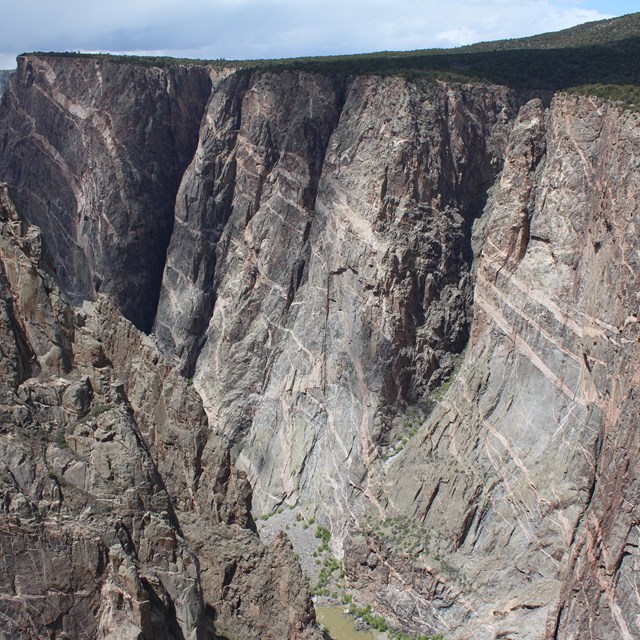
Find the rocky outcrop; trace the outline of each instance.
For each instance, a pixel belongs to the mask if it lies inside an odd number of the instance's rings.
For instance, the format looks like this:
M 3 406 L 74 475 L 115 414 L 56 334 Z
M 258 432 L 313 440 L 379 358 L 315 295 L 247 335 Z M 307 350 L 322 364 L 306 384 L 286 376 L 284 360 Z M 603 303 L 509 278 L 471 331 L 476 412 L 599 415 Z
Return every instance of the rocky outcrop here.
M 296 613 L 263 627 L 262 614 L 293 593 L 300 574 L 283 568 L 289 549 L 282 539 L 268 552 L 257 544 L 236 557 L 234 545 L 253 544 L 246 481 L 230 467 L 219 438 L 230 438 L 234 458 L 254 486 L 256 512 L 298 502 L 331 528 L 334 551 L 343 557 L 350 588 L 401 627 L 456 638 L 632 638 L 639 634 L 634 579 L 637 545 L 637 318 L 638 115 L 587 97 L 527 95 L 500 87 L 305 73 L 176 67 L 163 70 L 82 58 L 61 59 L 24 57 L 0 111 L 0 170 L 42 222 L 67 289 L 78 299 L 110 291 L 116 307 L 102 298 L 74 313 L 61 301 L 43 321 L 17 323 L 14 305 L 4 310 L 10 332 L 2 380 L 9 390 L 50 375 L 79 382 L 103 366 L 122 378 L 123 386 L 109 379 L 107 408 L 120 396 L 155 466 L 136 470 L 148 496 L 159 494 L 158 520 L 177 531 L 174 544 L 199 559 L 198 587 L 205 610 L 180 607 L 180 620 L 195 619 L 228 637 L 243 636 L 240 608 L 250 601 L 254 633 L 304 633 L 310 617 L 303 592 Z M 194 602 L 183 587 L 157 587 L 153 620 L 178 620 L 168 603 Z M 124 126 L 138 96 L 160 102 L 147 136 L 138 121 Z M 58 133 L 61 122 L 84 132 L 84 151 L 62 145 Z M 136 572 L 164 585 L 164 555 L 155 564 L 137 559 Z M 117 315 L 116 306 L 143 328 L 153 327 L 154 338 L 144 336 Z M 111 607 L 100 624 L 117 626 L 121 610 Z M 193 389 L 199 391 L 216 434 L 208 429 Z M 183 380 L 158 354 L 156 343 L 185 376 Z M 275 575 L 284 591 L 264 592 Z M 83 111 L 85 95 L 103 96 Z M 82 386 L 69 393 L 81 404 Z M 126 614 L 140 626 L 143 614 Z
M 250 512 L 251 494 L 245 475 L 231 467 L 225 443 L 211 431 L 197 394 L 160 354 L 154 342 L 126 321 L 104 296 L 75 310 L 67 304 L 51 275 L 40 232 L 17 215 L 2 184 L 0 188 L 0 256 L 2 383 L 0 402 L 0 541 L 4 566 L 0 580 L 0 612 L 7 638 L 247 638 L 312 638 L 314 615 L 301 572 L 284 540 L 265 548 L 258 539 Z

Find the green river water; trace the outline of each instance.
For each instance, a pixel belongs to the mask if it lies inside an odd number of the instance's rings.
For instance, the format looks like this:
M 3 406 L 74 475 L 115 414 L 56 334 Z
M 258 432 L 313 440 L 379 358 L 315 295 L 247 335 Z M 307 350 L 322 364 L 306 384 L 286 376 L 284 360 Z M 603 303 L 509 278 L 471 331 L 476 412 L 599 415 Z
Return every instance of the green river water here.
M 333 640 L 376 640 L 376 636 L 370 631 L 356 631 L 353 618 L 343 615 L 344 607 L 320 606 L 316 606 L 316 612 L 317 620 L 328 629 L 330 635 Z

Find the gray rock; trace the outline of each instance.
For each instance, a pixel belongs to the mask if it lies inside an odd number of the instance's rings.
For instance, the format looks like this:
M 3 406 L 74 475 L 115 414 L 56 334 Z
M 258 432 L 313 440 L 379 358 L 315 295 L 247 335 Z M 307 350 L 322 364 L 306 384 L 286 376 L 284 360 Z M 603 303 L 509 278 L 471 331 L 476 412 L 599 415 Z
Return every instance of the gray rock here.
M 173 206 L 180 179 L 195 150 L 199 123 L 212 85 L 207 69 L 178 67 L 170 71 L 117 64 L 99 59 L 21 56 L 11 83 L 10 95 L 0 109 L 2 128 L 18 134 L 4 137 L 0 151 L 0 177 L 10 185 L 15 202 L 45 234 L 62 287 L 72 300 L 93 299 L 99 291 L 111 295 L 124 315 L 142 329 L 148 330 L 154 320 L 166 251 L 173 227 Z
M 433 88 L 395 79 L 353 79 L 339 96 L 337 83 L 303 74 L 261 76 L 260 83 L 244 96 L 237 128 L 235 188 L 228 222 L 213 254 L 197 254 L 199 267 L 215 260 L 215 304 L 195 367 L 195 383 L 212 418 L 223 424 L 238 453 L 238 464 L 249 473 L 259 510 L 268 511 L 281 502 L 315 502 L 335 505 L 334 518 L 343 519 L 355 494 L 368 493 L 375 470 L 376 445 L 389 435 L 388 410 L 420 399 L 450 368 L 467 341 L 472 290 L 470 228 L 485 189 L 501 166 L 501 151 L 513 106 L 506 90 Z M 171 243 L 161 299 L 194 321 L 190 303 L 201 284 L 174 278 L 174 267 L 194 243 Z M 196 342 L 190 327 L 174 325 L 172 336 L 181 330 L 191 345 Z M 200 171 L 186 174 L 185 180 L 201 181 Z M 200 133 L 206 141 L 212 134 L 204 127 Z M 215 115 L 216 131 L 225 130 Z
M 14 70 L 0 70 L 0 98 L 1 100 L 4 93 L 5 93 L 11 76 L 14 72 Z
M 474 319 L 464 363 L 451 388 L 419 431 L 389 466 L 382 487 L 387 514 L 397 516 L 412 543 L 399 550 L 396 535 L 387 532 L 381 555 L 389 576 L 375 574 L 358 559 L 350 561 L 350 578 L 388 612 L 413 628 L 433 627 L 462 638 L 537 638 L 607 637 L 636 637 L 639 604 L 626 587 L 633 553 L 634 489 L 634 421 L 627 412 L 632 411 L 638 346 L 634 218 L 640 185 L 637 180 L 639 117 L 584 98 L 556 97 L 548 110 L 535 100 L 522 108 L 509 140 L 504 169 L 488 203 L 474 293 Z M 344 557 L 354 557 L 367 539 L 349 542 Z M 406 603 L 399 609 L 396 594 L 401 592 Z
M 6 91 L 8 84 L 10 78 L 13 72 L 9 70 L 0 70 L 0 101 Z
M 528 95 L 493 86 L 454 86 L 401 79 L 185 68 L 162 70 L 71 58 L 23 57 L 0 109 L 0 167 L 30 218 L 41 222 L 64 285 L 75 301 L 96 299 L 74 314 L 44 275 L 48 261 L 35 234 L 7 212 L 7 228 L 27 230 L 3 245 L 2 298 L 0 324 L 6 336 L 0 378 L 11 433 L 3 447 L 12 494 L 5 500 L 7 517 L 26 519 L 40 527 L 72 507 L 78 522 L 92 522 L 95 506 L 44 474 L 35 423 L 62 435 L 71 453 L 50 443 L 43 449 L 76 486 L 113 497 L 126 528 L 102 534 L 100 549 L 123 548 L 103 582 L 110 605 L 94 624 L 110 629 L 156 625 L 213 623 L 230 635 L 241 635 L 243 592 L 259 616 L 246 627 L 267 634 L 261 616 L 293 591 L 259 596 L 266 574 L 296 585 L 295 571 L 282 574 L 286 543 L 269 552 L 255 545 L 237 560 L 228 544 L 252 540 L 248 480 L 254 485 L 257 514 L 285 503 L 302 503 L 333 531 L 332 549 L 343 558 L 350 587 L 395 623 L 413 631 L 462 638 L 638 637 L 635 585 L 637 508 L 638 264 L 639 115 L 588 97 Z M 210 567 L 195 591 L 169 577 L 171 562 L 189 563 L 189 553 Z M 115 606 L 121 584 L 137 603 L 141 588 L 153 590 L 152 612 Z M 296 602 L 295 633 L 307 634 L 308 604 Z M 144 486 L 143 509 L 154 516 L 143 527 L 131 483 Z M 141 441 L 146 450 L 128 463 L 118 446 Z M 174 540 L 153 560 L 152 545 L 173 526 Z M 154 327 L 155 337 L 144 336 L 119 317 L 118 309 L 142 328 Z M 154 113 L 147 131 L 133 111 L 138 99 L 141 113 Z M 223 439 L 229 438 L 240 472 L 230 467 Z M 159 354 L 155 339 L 171 363 L 193 382 L 193 388 Z M 193 603 L 214 601 L 215 616 Z M 77 395 L 83 379 L 91 405 Z

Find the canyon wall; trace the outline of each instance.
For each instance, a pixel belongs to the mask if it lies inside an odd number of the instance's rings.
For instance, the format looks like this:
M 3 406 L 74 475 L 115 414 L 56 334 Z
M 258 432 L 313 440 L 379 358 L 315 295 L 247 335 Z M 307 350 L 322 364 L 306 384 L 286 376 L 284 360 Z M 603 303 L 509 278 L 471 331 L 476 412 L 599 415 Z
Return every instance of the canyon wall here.
M 531 95 L 492 85 L 451 85 L 401 79 L 194 67 L 150 68 L 91 59 L 23 56 L 0 110 L 0 176 L 8 182 L 20 208 L 42 228 L 63 288 L 75 302 L 105 293 L 138 328 L 151 329 L 160 349 L 201 395 L 212 430 L 230 443 L 234 459 L 253 485 L 256 514 L 292 504 L 303 505 L 332 528 L 334 551 L 343 557 L 351 588 L 402 626 L 458 638 L 567 638 L 636 637 L 638 608 L 634 583 L 637 542 L 637 320 L 639 115 L 587 97 Z
M 4 70 L 0 70 L 0 100 L 5 91 L 12 73 L 12 71 Z
M 165 360 L 152 340 L 127 322 L 104 296 L 73 309 L 56 286 L 39 230 L 20 218 L 8 197 L 6 185 L 0 183 L 0 350 L 2 354 L 0 389 L 0 545 L 3 568 L 0 578 L 0 616 L 6 638 L 141 638 L 148 639 L 319 638 L 308 592 L 287 540 L 281 537 L 266 547 L 259 541 L 250 512 L 251 492 L 245 475 L 231 466 L 225 442 L 210 429 L 198 395 Z
M 230 78 L 210 102 L 197 154 L 180 187 L 174 236 L 170 245 L 155 329 L 160 342 L 177 355 L 203 397 L 209 415 L 223 426 L 252 482 L 258 508 L 267 512 L 283 503 L 307 502 L 332 505 L 332 517 L 343 523 L 357 493 L 369 494 L 376 471 L 377 446 L 388 441 L 394 428 L 392 408 L 415 402 L 447 372 L 467 341 L 472 293 L 470 229 L 499 166 L 513 106 L 506 90 L 425 88 L 397 79 L 354 78 L 345 85 L 333 79 L 302 74 L 263 74 L 250 78 L 235 112 L 229 109 Z M 220 237 L 202 238 L 227 218 Z M 234 174 L 229 186 L 225 172 Z
M 476 227 L 476 241 L 483 247 L 475 276 L 474 315 L 470 339 L 460 372 L 425 423 L 388 466 L 382 491 L 388 522 L 381 533 L 352 539 L 346 553 L 356 585 L 386 599 L 389 615 L 440 622 L 441 628 L 459 630 L 461 617 L 466 619 L 460 637 L 637 638 L 639 607 L 635 589 L 638 456 L 637 436 L 638 332 L 638 233 L 640 126 L 638 116 L 590 99 L 557 96 L 548 110 L 536 99 L 521 109 L 510 136 L 503 171 L 492 190 L 482 223 Z M 393 542 L 404 529 L 412 546 L 393 556 Z M 412 571 L 400 571 L 408 556 L 416 558 Z
M 167 246 L 172 232 L 175 195 L 183 173 L 191 159 L 197 140 L 198 126 L 212 85 L 207 71 L 198 67 L 180 67 L 167 71 L 70 58 L 20 57 L 0 117 L 2 121 L 2 178 L 10 184 L 18 209 L 28 211 L 29 218 L 43 230 L 62 286 L 74 302 L 94 298 L 99 291 L 111 296 L 124 315 L 140 328 L 147 331 L 153 322 Z

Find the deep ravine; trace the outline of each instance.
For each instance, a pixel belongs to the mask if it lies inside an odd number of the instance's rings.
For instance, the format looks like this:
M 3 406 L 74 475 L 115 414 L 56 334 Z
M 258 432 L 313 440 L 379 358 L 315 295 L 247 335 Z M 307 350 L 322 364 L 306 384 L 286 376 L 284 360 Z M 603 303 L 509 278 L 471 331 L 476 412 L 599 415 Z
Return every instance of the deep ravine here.
M 6 180 L 20 210 L 41 228 L 63 289 L 75 304 L 105 293 L 128 319 L 146 332 L 183 376 L 181 385 L 200 396 L 208 417 L 207 430 L 230 442 L 232 460 L 252 484 L 254 516 L 293 507 L 331 531 L 331 551 L 343 565 L 347 589 L 394 624 L 418 633 L 444 633 L 447 638 L 632 638 L 640 634 L 634 584 L 639 516 L 637 506 L 638 216 L 640 125 L 638 114 L 594 98 L 521 92 L 501 86 L 436 83 L 395 77 L 327 75 L 182 66 L 163 69 L 82 57 L 62 57 L 23 56 L 0 108 L 0 178 Z M 209 464 L 203 449 L 197 448 L 197 466 Z

